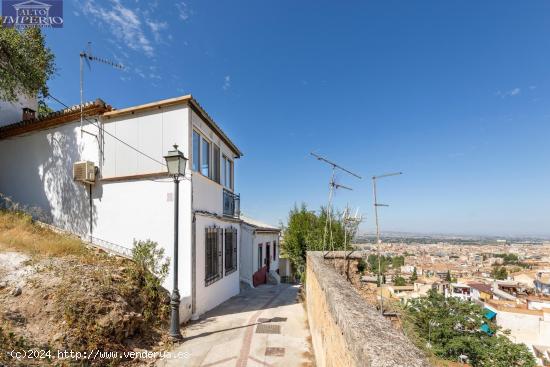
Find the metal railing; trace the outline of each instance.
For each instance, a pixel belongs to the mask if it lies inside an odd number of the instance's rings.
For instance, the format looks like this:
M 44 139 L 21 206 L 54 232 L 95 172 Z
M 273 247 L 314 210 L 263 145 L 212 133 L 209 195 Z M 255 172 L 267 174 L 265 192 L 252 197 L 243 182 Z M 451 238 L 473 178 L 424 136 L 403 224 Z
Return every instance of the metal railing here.
M 239 218 L 240 214 L 240 195 L 234 193 L 225 189 L 223 191 L 223 215 L 232 217 Z

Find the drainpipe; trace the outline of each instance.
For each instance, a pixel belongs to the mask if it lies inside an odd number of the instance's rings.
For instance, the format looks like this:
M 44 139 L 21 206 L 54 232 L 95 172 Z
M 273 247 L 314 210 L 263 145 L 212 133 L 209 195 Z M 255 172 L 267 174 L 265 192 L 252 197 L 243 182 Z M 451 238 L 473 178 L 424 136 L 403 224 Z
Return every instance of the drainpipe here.
M 193 209 L 192 214 L 192 229 L 191 242 L 192 274 L 192 292 L 191 299 L 192 297 L 191 314 L 191 320 L 195 321 L 199 319 L 199 315 L 196 312 L 196 215 Z M 193 202 L 192 198 L 190 202 Z
M 89 184 L 89 207 L 90 205 L 89 212 L 89 230 L 90 242 L 94 243 L 93 242 L 93 237 L 92 239 L 93 233 L 93 207 L 92 188 L 92 184 Z

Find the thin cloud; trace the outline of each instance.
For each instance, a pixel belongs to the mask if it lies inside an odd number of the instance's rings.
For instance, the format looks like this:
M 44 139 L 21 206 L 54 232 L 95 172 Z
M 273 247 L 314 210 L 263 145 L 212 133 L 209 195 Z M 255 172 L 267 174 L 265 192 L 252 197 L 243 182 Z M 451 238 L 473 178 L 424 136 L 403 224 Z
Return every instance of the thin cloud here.
M 222 88 L 224 90 L 228 90 L 231 86 L 231 79 L 230 75 L 226 75 L 224 78 L 224 82 Z
M 519 95 L 521 93 L 521 89 L 517 87 L 510 90 L 506 91 L 503 92 L 499 90 L 496 94 L 502 98 L 511 97 Z
M 82 12 L 94 21 L 103 26 L 107 26 L 110 30 L 115 39 L 123 43 L 133 50 L 142 52 L 149 56 L 153 56 L 154 52 L 154 48 L 151 42 L 145 33 L 140 18 L 136 12 L 122 5 L 120 0 L 111 0 L 111 4 L 103 7 L 93 0 L 88 0 L 83 3 Z
M 185 22 L 189 19 L 193 12 L 185 1 L 181 1 L 175 5 L 178 11 L 179 18 Z
M 146 19 L 146 23 L 154 37 L 156 42 L 160 42 L 162 39 L 161 35 L 161 31 L 167 29 L 168 27 L 168 23 L 164 22 L 156 21 L 150 19 Z

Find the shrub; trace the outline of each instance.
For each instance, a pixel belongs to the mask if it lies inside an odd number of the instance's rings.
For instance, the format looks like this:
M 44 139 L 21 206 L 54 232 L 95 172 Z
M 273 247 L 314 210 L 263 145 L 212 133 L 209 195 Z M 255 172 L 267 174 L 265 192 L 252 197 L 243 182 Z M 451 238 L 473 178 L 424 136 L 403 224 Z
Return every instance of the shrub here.
M 134 241 L 134 247 L 132 251 L 132 255 L 135 265 L 130 270 L 130 275 L 142 289 L 142 294 L 144 306 L 143 315 L 147 323 L 152 322 L 158 315 L 168 311 L 168 304 L 162 299 L 163 291 L 162 284 L 168 274 L 169 266 L 169 260 L 164 257 L 164 249 L 158 247 L 157 243 L 150 240 L 144 241 Z
M 365 271 L 367 267 L 367 265 L 364 259 L 360 259 L 357 264 L 357 269 L 359 273 L 363 274 Z

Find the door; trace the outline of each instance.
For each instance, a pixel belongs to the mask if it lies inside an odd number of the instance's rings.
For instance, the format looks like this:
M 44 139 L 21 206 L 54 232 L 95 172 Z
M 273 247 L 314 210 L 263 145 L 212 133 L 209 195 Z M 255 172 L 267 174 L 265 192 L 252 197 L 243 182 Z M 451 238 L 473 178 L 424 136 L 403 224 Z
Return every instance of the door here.
M 270 268 L 271 256 L 270 247 L 270 243 L 267 243 L 266 246 L 266 263 L 267 271 L 269 274 Z

